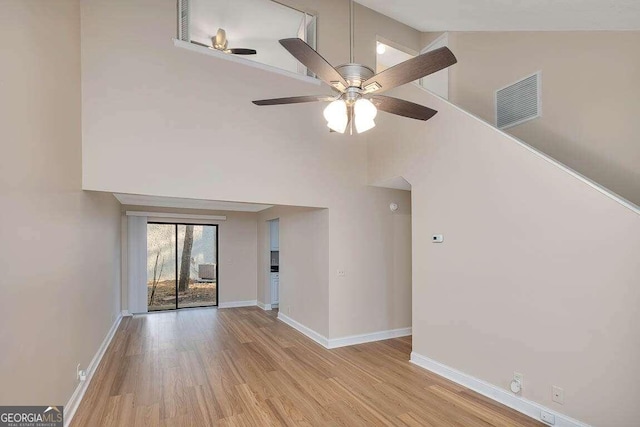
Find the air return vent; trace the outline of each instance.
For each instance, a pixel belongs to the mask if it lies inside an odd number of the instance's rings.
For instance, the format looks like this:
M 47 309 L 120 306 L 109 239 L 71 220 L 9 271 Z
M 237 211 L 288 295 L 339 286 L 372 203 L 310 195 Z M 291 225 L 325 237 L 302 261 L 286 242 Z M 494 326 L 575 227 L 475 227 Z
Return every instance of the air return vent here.
M 527 121 L 541 116 L 541 73 L 538 72 L 515 83 L 506 87 L 496 91 L 496 124 L 498 128 L 505 129 L 523 123 Z
M 189 28 L 190 14 L 189 0 L 178 0 L 178 39 L 189 42 L 190 40 Z

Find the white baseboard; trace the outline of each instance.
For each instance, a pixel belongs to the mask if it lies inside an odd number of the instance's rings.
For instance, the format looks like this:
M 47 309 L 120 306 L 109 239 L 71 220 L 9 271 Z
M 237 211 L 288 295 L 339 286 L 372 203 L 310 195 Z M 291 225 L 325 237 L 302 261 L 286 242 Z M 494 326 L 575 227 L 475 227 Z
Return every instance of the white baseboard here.
M 86 370 L 87 374 L 86 380 L 80 382 L 74 391 L 72 395 L 64 407 L 64 426 L 67 427 L 69 426 L 90 383 L 96 370 L 115 334 L 122 320 L 124 311 L 119 314 L 100 346 L 97 352 L 94 356 Z
M 388 339 L 411 335 L 411 328 L 406 328 L 382 331 L 366 334 L 356 335 L 339 338 L 330 339 L 285 315 L 281 312 L 278 312 L 278 319 L 289 325 L 324 347 L 330 349 Z
M 272 305 L 270 304 L 266 304 L 259 301 L 257 301 L 257 303 L 258 307 L 266 311 L 272 310 Z
M 382 331 L 377 332 L 330 339 L 328 341 L 328 348 L 336 348 L 353 345 L 371 342 L 384 340 L 412 335 L 412 327 L 404 328 Z
M 234 308 L 245 307 L 256 306 L 257 304 L 257 300 L 250 300 L 246 301 L 242 301 L 224 302 L 219 303 L 218 308 Z
M 123 318 L 124 317 L 130 317 L 134 315 L 127 310 L 122 310 L 121 314 Z
M 330 348 L 328 346 L 329 341 L 326 337 L 307 327 L 285 315 L 280 311 L 277 318 L 300 332 L 319 344 L 326 348 Z
M 589 427 L 589 425 L 576 420 L 545 407 L 535 402 L 530 401 L 489 383 L 461 372 L 422 355 L 412 352 L 411 355 L 411 362 L 419 366 L 476 392 L 526 415 L 541 422 L 541 411 L 547 412 L 555 416 L 555 422 L 554 427 Z

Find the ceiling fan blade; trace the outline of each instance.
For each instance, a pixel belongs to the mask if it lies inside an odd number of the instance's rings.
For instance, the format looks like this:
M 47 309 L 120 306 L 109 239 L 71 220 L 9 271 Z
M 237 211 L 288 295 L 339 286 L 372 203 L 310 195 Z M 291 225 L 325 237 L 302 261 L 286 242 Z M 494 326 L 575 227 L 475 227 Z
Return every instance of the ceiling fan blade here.
M 193 44 L 209 48 L 211 48 L 211 46 L 205 44 L 197 41 L 191 40 L 190 42 Z
M 317 75 L 317 77 L 332 86 L 340 85 L 344 88 L 348 87 L 348 84 L 342 75 L 332 66 L 318 53 L 310 46 L 302 40 L 298 38 L 280 39 L 280 44 L 300 62 L 304 65 L 311 71 Z
M 254 55 L 258 53 L 255 49 L 239 48 L 232 48 L 231 49 L 227 49 L 224 51 L 231 54 L 242 55 Z
M 377 92 L 379 93 L 416 80 L 441 70 L 455 64 L 457 60 L 451 51 L 446 46 L 420 55 L 389 68 L 375 75 L 364 82 L 362 86 L 366 93 Z
M 371 100 L 378 109 L 385 112 L 397 115 L 414 119 L 426 121 L 435 115 L 437 111 L 427 107 L 408 101 L 396 98 L 380 95 L 375 95 L 370 98 Z
M 305 96 L 291 97 L 270 99 L 251 101 L 256 105 L 263 106 L 278 105 L 291 104 L 311 102 L 325 102 L 332 101 L 336 98 L 334 97 L 323 95 Z

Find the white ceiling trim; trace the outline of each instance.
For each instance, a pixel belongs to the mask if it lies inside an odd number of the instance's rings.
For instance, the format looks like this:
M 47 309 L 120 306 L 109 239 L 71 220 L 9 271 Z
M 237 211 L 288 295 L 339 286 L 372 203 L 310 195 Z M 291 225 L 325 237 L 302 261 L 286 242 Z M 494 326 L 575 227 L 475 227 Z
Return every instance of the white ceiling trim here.
M 216 221 L 226 221 L 227 217 L 226 216 L 212 215 L 204 215 L 184 214 L 162 213 L 155 212 L 133 211 L 126 211 L 126 216 L 132 216 L 152 218 L 177 219 L 203 220 Z
M 355 0 L 363 5 L 421 31 L 589 31 L 610 30 L 608 31 L 640 30 L 640 0 L 521 0 L 517 1 L 505 0 Z
M 255 212 L 259 212 L 272 207 L 272 205 L 221 201 L 167 197 L 114 193 L 114 196 L 124 205 L 154 207 L 194 209 L 218 211 Z

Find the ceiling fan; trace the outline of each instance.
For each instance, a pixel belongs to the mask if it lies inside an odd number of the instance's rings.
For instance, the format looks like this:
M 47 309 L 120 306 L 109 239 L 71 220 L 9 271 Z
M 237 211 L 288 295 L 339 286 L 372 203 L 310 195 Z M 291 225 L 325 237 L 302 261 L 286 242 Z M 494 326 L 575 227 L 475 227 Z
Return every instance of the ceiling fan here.
M 333 96 L 322 95 L 279 98 L 253 101 L 254 105 L 263 106 L 315 102 L 332 102 L 324 109 L 324 116 L 330 129 L 343 134 L 348 126 L 352 134 L 354 125 L 359 134 L 374 127 L 377 110 L 409 118 L 426 121 L 435 115 L 437 111 L 409 101 L 382 95 L 383 92 L 416 80 L 446 68 L 456 63 L 457 59 L 446 46 L 417 56 L 376 74 L 371 68 L 353 62 L 353 2 L 351 2 L 351 18 L 350 63 L 334 67 L 304 41 L 298 38 L 283 39 L 279 41 L 282 46 L 321 80 L 330 85 L 338 94 Z
M 191 39 L 191 43 L 201 46 L 206 47 L 213 50 L 217 50 L 222 52 L 230 54 L 243 55 L 254 55 L 258 53 L 255 49 L 241 48 L 228 48 L 228 41 L 226 37 L 226 33 L 224 29 L 219 28 L 215 36 L 211 38 L 212 46 L 192 40 Z

